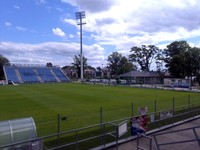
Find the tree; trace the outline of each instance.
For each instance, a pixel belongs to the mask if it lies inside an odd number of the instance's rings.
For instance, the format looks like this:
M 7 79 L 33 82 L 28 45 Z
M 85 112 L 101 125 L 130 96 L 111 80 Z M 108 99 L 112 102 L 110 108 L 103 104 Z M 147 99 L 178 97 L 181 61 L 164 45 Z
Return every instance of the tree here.
M 96 68 L 96 75 L 101 78 L 102 70 L 102 68 L 100 66 Z
M 164 64 L 165 57 L 164 52 L 162 49 L 159 49 L 157 52 L 156 57 L 155 55 L 155 60 L 157 61 L 155 61 L 157 69 L 157 72 L 162 73 L 165 71 Z
M 200 69 L 200 48 L 194 47 L 190 47 L 188 43 L 185 41 L 177 41 L 173 42 L 167 46 L 167 50 L 166 48 L 165 51 L 166 59 L 165 57 L 166 66 L 168 69 L 169 73 L 174 77 L 180 78 L 184 78 L 186 77 L 192 81 L 192 78 L 195 77 L 197 81 L 199 81 Z
M 196 76 L 196 80 L 199 85 L 200 85 L 200 73 Z
M 0 79 L 4 79 L 4 74 L 3 67 L 6 63 L 7 64 L 9 65 L 10 63 L 8 59 L 2 55 L 0 53 Z
M 188 45 L 187 41 L 175 41 L 171 43 L 172 44 L 167 45 L 167 49 L 165 49 L 166 61 L 168 60 L 169 62 L 170 60 L 173 56 L 181 54 L 183 52 L 185 52 L 189 47 L 190 49 L 189 43 Z
M 181 78 L 179 77 L 184 77 L 186 76 L 185 63 L 185 55 L 186 51 L 190 48 L 189 44 L 185 41 L 175 41 L 168 45 L 167 44 L 167 49 L 165 49 L 165 61 L 166 65 L 165 65 L 168 69 L 169 73 L 174 77 Z
M 188 78 L 189 80 L 189 78 L 192 79 L 192 77 L 196 77 L 197 78 L 200 73 L 200 48 L 194 47 L 190 48 L 185 52 L 184 60 L 185 60 L 184 64 L 185 70 L 185 74 Z
M 185 64 L 184 66 L 185 61 L 184 58 L 185 60 L 184 55 L 185 57 L 184 53 L 180 53 L 182 54 L 176 55 L 173 56 L 168 64 L 169 67 L 168 68 L 169 73 L 174 77 L 179 78 L 184 78 L 186 76 L 185 71 Z
M 129 62 L 127 58 L 124 56 L 123 56 L 120 62 L 119 74 L 121 74 L 134 70 L 136 70 L 136 68 L 133 64 Z
M 108 61 L 108 67 L 110 70 L 110 75 L 115 78 L 119 75 L 130 71 L 133 70 L 134 66 L 132 63 L 128 62 L 128 60 L 125 56 L 121 56 L 123 55 L 117 52 L 113 52 L 110 56 L 109 54 L 107 61 Z
M 84 73 L 86 79 L 89 79 L 97 77 L 96 76 L 96 69 L 93 67 L 89 65 L 85 68 L 86 70 Z
M 71 64 L 76 68 L 78 76 L 80 79 L 81 73 L 81 56 L 79 55 L 77 56 L 76 54 L 73 59 L 74 62 Z M 87 66 L 87 57 L 86 59 L 83 55 L 83 73 L 84 71 Z
M 142 71 L 148 71 L 150 70 L 150 66 L 155 57 L 156 54 L 159 49 L 159 48 L 153 45 L 147 45 L 149 46 L 143 45 L 141 47 L 137 47 L 137 46 L 132 47 L 130 52 L 131 52 L 133 53 L 129 55 L 131 61 L 134 62 L 138 63 L 140 66 Z

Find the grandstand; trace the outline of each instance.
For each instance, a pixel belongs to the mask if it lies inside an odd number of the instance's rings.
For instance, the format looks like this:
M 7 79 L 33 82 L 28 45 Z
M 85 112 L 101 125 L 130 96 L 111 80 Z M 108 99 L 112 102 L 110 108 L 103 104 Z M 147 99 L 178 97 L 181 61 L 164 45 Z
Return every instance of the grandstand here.
M 18 83 L 16 84 L 24 83 L 38 83 L 55 82 L 69 82 L 69 78 L 64 74 L 60 68 L 61 67 L 56 66 L 52 66 L 36 65 L 18 65 L 12 64 L 14 65 L 9 65 L 3 66 L 3 68 L 6 80 L 9 83 Z

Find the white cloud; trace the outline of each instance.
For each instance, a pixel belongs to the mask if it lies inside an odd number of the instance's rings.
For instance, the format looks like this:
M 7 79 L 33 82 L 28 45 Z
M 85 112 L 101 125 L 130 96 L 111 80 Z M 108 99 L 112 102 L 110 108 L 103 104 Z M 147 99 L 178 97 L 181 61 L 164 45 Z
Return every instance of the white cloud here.
M 17 5 L 12 6 L 16 9 L 20 9 L 21 8 Z
M 65 35 L 65 33 L 59 28 L 54 28 L 56 29 L 53 28 L 52 30 L 54 34 L 55 35 L 60 37 L 64 37 Z
M 10 27 L 11 26 L 13 25 L 11 23 L 6 21 L 7 22 L 4 22 L 6 26 Z
M 62 1 L 70 4 L 80 9 L 86 11 L 86 15 L 87 23 L 82 30 L 92 32 L 94 40 L 99 44 L 104 45 L 112 45 L 116 47 L 116 49 L 131 49 L 129 48 L 135 45 L 148 44 L 156 44 L 162 42 L 168 43 L 169 41 L 176 40 L 181 40 L 200 36 L 200 17 L 198 12 L 200 12 L 200 3 L 196 0 L 154 0 L 111 0 L 107 1 L 91 0 L 82 1 L 76 0 L 62 0 Z M 65 22 L 75 26 L 76 25 L 75 20 L 69 19 L 65 19 Z
M 65 66 L 66 65 L 71 65 L 74 56 L 80 54 L 80 47 L 79 43 L 69 43 L 53 42 L 49 42 L 37 44 L 27 44 L 23 43 L 7 42 L 0 42 L 0 50 L 2 55 L 3 55 L 11 61 L 11 63 L 15 63 L 34 64 L 46 64 L 47 62 L 51 62 L 55 65 Z M 83 52 L 84 56 L 88 59 L 88 64 L 93 66 L 96 67 L 104 60 L 104 48 L 97 44 L 92 44 L 94 45 L 83 45 Z
M 16 26 L 16 29 L 19 31 L 27 31 L 27 28 L 22 27 L 20 26 Z
M 69 34 L 69 38 L 71 38 L 71 39 L 75 37 L 73 34 Z
M 75 0 L 61 0 L 61 2 L 68 3 L 74 6 L 76 6 Z
M 56 7 L 56 10 L 60 12 L 63 12 L 63 9 L 58 7 Z
M 39 0 L 41 4 L 42 3 L 46 3 L 46 0 Z
M 115 2 L 114 0 L 94 0 L 96 1 L 92 0 L 83 0 L 85 1 L 81 0 L 60 0 L 63 2 L 68 3 L 74 6 L 76 6 L 80 9 L 86 10 L 92 13 L 95 13 L 103 11 L 109 10 L 110 8 Z
M 64 19 L 64 22 L 70 24 L 74 26 L 77 26 L 77 23 L 75 19 Z
M 35 1 L 37 5 L 46 4 L 46 0 L 37 0 Z
M 84 53 L 92 64 L 96 64 L 103 60 L 105 60 L 112 51 L 118 51 L 124 54 L 128 54 L 132 46 L 140 46 L 143 44 L 153 44 L 164 48 L 166 45 L 175 40 L 188 40 L 192 38 L 195 39 L 195 42 L 189 42 L 195 45 L 199 46 L 200 40 L 199 41 L 200 33 L 200 5 L 199 0 L 60 0 L 68 5 L 51 5 L 51 1 L 35 0 L 39 4 L 49 3 L 48 8 L 52 7 L 58 11 L 55 12 L 61 14 L 57 18 L 62 18 L 62 22 L 66 27 L 67 31 L 66 33 L 59 28 L 53 28 L 52 31 L 56 36 L 65 37 L 63 39 L 68 42 L 73 42 L 66 45 L 59 43 L 45 43 L 34 45 L 18 45 L 14 43 L 15 47 L 22 46 L 22 51 L 26 51 L 32 53 L 31 49 L 42 49 L 47 54 L 53 54 L 57 57 L 62 57 L 67 52 L 69 55 L 64 58 L 60 59 L 66 61 L 67 57 L 70 61 L 74 55 L 79 53 L 79 43 L 73 43 L 74 41 L 78 42 L 80 33 L 80 31 L 75 18 L 75 12 L 84 10 L 86 13 L 86 23 L 83 28 Z M 26 31 L 26 28 L 17 26 L 16 29 L 22 31 Z M 4 22 L 6 27 L 13 24 L 8 22 Z M 35 58 L 42 61 L 41 57 L 35 54 Z M 69 8 L 69 11 L 64 8 L 63 6 L 68 6 L 65 8 Z M 53 57 L 47 55 L 49 59 Z M 90 45 L 85 44 L 89 41 Z M 87 35 L 91 35 L 89 39 Z M 15 54 L 19 54 L 17 50 Z M 76 31 L 74 27 L 78 28 Z M 70 4 L 73 7 L 69 7 Z M 24 50 L 23 47 L 27 47 Z M 51 49 L 52 51 L 48 50 L 46 49 Z M 73 50 L 72 54 L 70 50 Z M 47 61 L 47 58 L 43 59 Z M 63 13 L 61 15 L 62 9 Z M 67 51 L 60 51 L 63 50 Z

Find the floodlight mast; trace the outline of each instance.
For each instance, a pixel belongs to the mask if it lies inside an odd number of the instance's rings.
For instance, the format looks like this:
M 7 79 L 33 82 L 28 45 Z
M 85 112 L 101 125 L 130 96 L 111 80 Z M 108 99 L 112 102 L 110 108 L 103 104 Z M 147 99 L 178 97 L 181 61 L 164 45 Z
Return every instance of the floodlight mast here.
M 80 58 L 81 64 L 81 80 L 82 84 L 84 80 L 83 77 L 83 60 L 82 45 L 82 25 L 86 24 L 85 21 L 84 23 L 82 19 L 86 17 L 85 15 L 85 11 L 80 11 L 82 12 L 76 12 L 77 25 L 80 25 L 80 54 L 81 60 Z

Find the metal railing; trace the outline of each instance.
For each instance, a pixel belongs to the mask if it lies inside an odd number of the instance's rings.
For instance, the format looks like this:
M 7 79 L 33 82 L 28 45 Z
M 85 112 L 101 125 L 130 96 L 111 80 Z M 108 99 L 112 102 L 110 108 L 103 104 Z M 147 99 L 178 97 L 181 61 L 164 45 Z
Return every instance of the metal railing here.
M 182 129 L 178 130 L 170 131 L 162 133 L 155 134 L 153 135 L 156 145 L 157 149 L 160 150 L 160 146 L 164 146 L 168 145 L 177 144 L 190 142 L 194 142 L 194 141 L 198 142 L 199 148 L 200 146 L 200 137 L 198 137 L 197 132 L 197 131 L 195 130 L 200 129 L 200 126 L 196 126 L 198 127 L 194 127 Z M 177 141 L 165 142 L 159 143 L 157 137 L 160 136 L 168 134 L 171 134 L 179 132 L 189 131 L 191 130 L 194 134 L 195 138 L 193 139 L 183 140 Z
M 149 140 L 149 148 L 147 149 L 152 150 L 152 137 L 148 136 L 144 134 L 137 134 L 137 150 L 146 150 L 144 147 L 140 146 L 140 138 L 144 138 L 148 140 Z
M 67 148 L 68 149 L 88 149 L 99 146 L 103 146 L 101 147 L 104 148 L 109 147 L 111 142 L 118 142 L 118 140 L 122 139 L 126 139 L 131 136 L 131 123 L 128 123 L 128 132 L 124 135 L 116 139 L 116 137 L 109 136 L 111 135 L 115 135 L 117 131 L 116 130 L 116 126 L 113 126 L 113 124 L 118 124 L 124 121 L 125 120 L 130 120 L 131 117 L 126 117 L 128 118 L 124 118 L 117 120 L 93 125 L 82 128 L 77 129 L 64 132 L 57 133 L 46 136 L 40 137 L 36 139 L 33 139 L 21 142 L 6 145 L 2 145 L 1 144 L 0 149 L 8 147 L 14 147 L 18 145 L 29 143 L 37 141 L 43 141 L 44 144 L 43 149 L 47 149 L 50 150 Z M 173 115 L 166 118 L 161 118 L 160 115 L 164 110 L 157 112 L 152 112 L 155 114 L 155 118 L 152 122 L 151 120 L 151 115 L 152 113 L 147 114 L 150 121 L 148 125 L 149 125 L 149 129 L 161 128 L 164 125 L 169 124 L 173 124 L 178 121 L 183 120 L 187 118 L 194 117 L 200 113 L 200 103 L 196 104 L 195 104 L 188 106 L 183 106 L 175 108 L 171 108 L 173 111 Z M 143 149 L 140 146 L 138 148 Z

